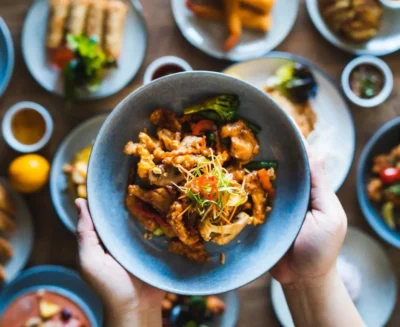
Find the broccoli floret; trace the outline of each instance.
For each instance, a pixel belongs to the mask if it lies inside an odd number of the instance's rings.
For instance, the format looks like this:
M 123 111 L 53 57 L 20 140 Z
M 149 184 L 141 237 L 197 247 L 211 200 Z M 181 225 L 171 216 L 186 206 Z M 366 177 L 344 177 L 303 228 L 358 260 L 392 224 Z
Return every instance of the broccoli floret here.
M 232 95 L 226 94 L 228 95 L 221 95 L 213 97 L 204 101 L 199 104 L 194 105 L 184 109 L 184 114 L 199 114 L 206 118 L 222 122 L 234 120 L 235 116 L 240 104 L 238 96 Z

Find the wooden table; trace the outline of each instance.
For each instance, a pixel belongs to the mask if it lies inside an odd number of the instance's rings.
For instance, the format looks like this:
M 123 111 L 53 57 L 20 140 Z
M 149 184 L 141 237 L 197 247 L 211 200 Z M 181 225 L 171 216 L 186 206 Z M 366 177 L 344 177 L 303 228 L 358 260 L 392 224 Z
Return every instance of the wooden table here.
M 190 45 L 181 35 L 174 22 L 168 0 L 143 0 L 144 14 L 149 28 L 149 45 L 145 62 L 136 78 L 118 94 L 104 100 L 76 104 L 72 110 L 67 112 L 62 98 L 49 94 L 35 82 L 25 67 L 21 52 L 21 32 L 24 19 L 28 9 L 32 2 L 27 0 L 0 0 L 0 15 L 4 18 L 12 33 L 16 56 L 14 72 L 10 85 L 0 100 L 0 117 L 12 105 L 18 101 L 29 100 L 40 103 L 50 111 L 55 123 L 55 130 L 51 142 L 40 153 L 51 160 L 61 140 L 73 127 L 94 114 L 114 108 L 118 103 L 141 83 L 145 67 L 156 58 L 165 55 L 176 55 L 184 58 L 197 70 L 212 70 L 219 71 L 228 66 L 230 62 L 220 61 L 207 56 Z M 389 100 L 381 107 L 374 109 L 352 108 L 357 128 L 357 148 L 354 163 L 346 181 L 338 193 L 347 213 L 350 225 L 357 226 L 375 238 L 383 245 L 393 264 L 397 276 L 400 283 L 400 251 L 381 241 L 369 226 L 360 211 L 356 196 L 356 165 L 360 152 L 367 141 L 382 124 L 400 115 L 400 53 L 385 56 L 386 62 L 390 65 L 395 75 L 395 89 Z M 36 233 L 34 248 L 28 265 L 55 264 L 76 268 L 76 244 L 74 236 L 63 226 L 52 206 L 48 187 L 37 193 L 25 197 L 33 214 Z M 303 56 L 312 61 L 325 70 L 339 83 L 341 71 L 352 56 L 333 47 L 316 30 L 309 19 L 303 0 L 297 21 L 290 35 L 277 49 Z M 239 326 L 280 326 L 274 315 L 270 299 L 270 277 L 266 275 L 240 290 L 241 306 Z M 4 140 L 0 138 L 0 175 L 6 175 L 8 164 L 17 154 L 5 145 Z M 388 326 L 400 326 L 400 300 L 397 304 Z

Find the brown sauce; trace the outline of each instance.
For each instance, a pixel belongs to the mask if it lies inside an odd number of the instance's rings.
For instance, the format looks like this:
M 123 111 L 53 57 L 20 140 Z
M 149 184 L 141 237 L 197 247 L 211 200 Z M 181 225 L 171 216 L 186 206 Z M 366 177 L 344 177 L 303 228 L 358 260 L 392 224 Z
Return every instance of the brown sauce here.
M 152 80 L 158 79 L 158 78 L 173 74 L 181 72 L 185 71 L 184 70 L 181 66 L 174 64 L 168 64 L 158 68 L 153 74 L 152 76 Z
M 382 91 L 384 84 L 384 76 L 381 70 L 373 65 L 369 64 L 361 64 L 353 69 L 350 75 L 350 86 L 354 94 L 359 97 L 365 99 L 369 99 L 374 97 L 378 95 Z
M 36 144 L 41 140 L 45 133 L 46 129 L 46 124 L 44 119 L 40 113 L 35 110 L 27 108 L 17 112 L 13 117 L 11 123 L 11 129 L 14 136 L 16 140 L 23 144 L 28 145 Z

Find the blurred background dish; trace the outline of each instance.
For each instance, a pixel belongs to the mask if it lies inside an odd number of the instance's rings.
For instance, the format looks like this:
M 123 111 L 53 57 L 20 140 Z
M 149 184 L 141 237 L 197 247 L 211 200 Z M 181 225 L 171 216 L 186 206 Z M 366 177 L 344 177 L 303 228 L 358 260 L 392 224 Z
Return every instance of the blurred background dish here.
M 262 58 L 232 65 L 222 72 L 244 80 L 261 89 L 265 89 L 270 78 L 283 66 L 290 63 L 297 62 L 310 69 L 315 78 L 318 88 L 316 91 L 315 98 L 310 98 L 308 108 L 299 108 L 303 111 L 313 110 L 308 115 L 307 120 L 313 120 L 307 127 L 302 116 L 299 118 L 298 122 L 302 131 L 314 153 L 325 156 L 326 164 L 327 176 L 333 190 L 337 191 L 343 183 L 349 171 L 353 160 L 355 148 L 355 128 L 351 112 L 342 94 L 333 81 L 326 73 L 309 61 L 301 57 L 286 53 L 278 52 L 272 52 Z M 285 99 L 275 99 L 281 106 L 286 104 Z
M 24 268 L 29 258 L 33 246 L 34 238 L 34 229 L 30 212 L 22 197 L 16 192 L 5 178 L 1 177 L 0 180 L 1 195 L 4 191 L 11 204 L 11 213 L 4 205 L 4 196 L 0 196 L 0 226 L 1 224 L 0 233 L 1 237 L 10 245 L 12 250 L 11 257 L 4 265 L 4 274 L 0 273 L 5 278 L 5 282 L 7 283 L 15 278 L 20 271 Z M 4 228 L 5 219 L 10 219 L 12 224 L 11 228 Z
M 400 159 L 399 147 L 400 143 L 400 118 L 396 118 L 388 122 L 377 131 L 367 143 L 359 159 L 357 174 L 357 192 L 360 207 L 367 221 L 379 236 L 389 243 L 400 249 L 400 216 L 398 210 L 400 198 L 400 191 L 398 185 L 400 185 L 400 177 L 398 163 Z M 395 172 L 387 177 L 382 174 L 387 175 L 385 171 L 386 167 Z M 389 191 L 388 190 L 392 185 L 394 194 L 381 194 Z M 378 169 L 377 164 L 382 167 L 382 171 L 372 171 Z M 387 206 L 387 203 L 393 203 L 393 206 Z M 388 160 L 393 162 L 388 165 Z M 391 153 L 392 151 L 392 156 L 386 156 Z M 390 180 L 386 181 L 388 177 Z
M 134 77 L 143 63 L 147 47 L 147 31 L 141 7 L 138 1 L 121 0 L 127 7 L 125 26 L 123 33 L 122 48 L 120 55 L 117 62 L 117 67 L 104 77 L 99 87 L 94 92 L 78 92 L 75 96 L 79 99 L 97 99 L 106 97 L 115 94 L 128 84 Z M 49 65 L 48 51 L 46 51 L 47 23 L 49 12 L 49 5 L 48 0 L 35 0 L 28 13 L 25 20 L 22 32 L 22 50 L 25 62 L 30 72 L 36 81 L 48 91 L 60 95 L 64 95 L 64 87 L 60 71 Z
M 0 16 L 0 98 L 7 87 L 11 77 L 14 65 L 14 51 L 12 39 L 10 32 L 4 20 Z
M 183 59 L 178 57 L 172 56 L 165 56 L 157 59 L 150 64 L 147 68 L 144 74 L 143 83 L 147 84 L 156 79 L 169 75 L 176 73 L 193 70 L 189 63 Z
M 366 54 L 380 56 L 394 52 L 400 49 L 400 16 L 397 11 L 389 8 L 383 8 L 382 16 L 375 12 L 382 10 L 375 8 L 371 9 L 372 16 L 375 15 L 373 20 L 375 25 L 372 27 L 368 26 L 371 16 L 367 17 L 368 24 L 363 22 L 363 18 L 354 18 L 355 13 L 351 12 L 353 8 L 346 13 L 356 21 L 351 24 L 340 30 L 348 37 L 337 34 L 336 27 L 339 31 L 341 27 L 330 23 L 323 15 L 324 8 L 321 4 L 329 3 L 318 0 L 306 0 L 307 9 L 311 19 L 315 26 L 325 39 L 335 46 L 345 51 L 359 55 Z M 372 5 L 379 5 L 378 0 L 373 0 Z M 362 4 L 359 6 L 370 6 L 370 4 Z M 334 5 L 335 0 L 328 4 Z M 334 11 L 330 10 L 331 14 Z
M 251 30 L 255 28 L 247 29 L 245 25 L 238 44 L 229 51 L 224 50 L 224 45 L 229 33 L 223 23 L 224 18 L 214 21 L 198 17 L 185 5 L 185 1 L 181 0 L 170 0 L 175 21 L 186 40 L 198 49 L 215 58 L 236 61 L 240 61 L 247 60 L 259 57 L 274 49 L 284 40 L 291 30 L 296 20 L 299 7 L 299 0 L 261 1 L 242 1 L 247 5 L 257 3 L 269 3 L 273 4 L 272 10 L 270 14 L 271 23 L 266 32 Z M 250 22 L 256 21 L 256 18 L 251 18 Z
M 53 204 L 58 215 L 64 224 L 70 231 L 74 233 L 76 229 L 77 219 L 77 211 L 74 202 L 75 198 L 78 197 L 78 189 L 79 185 L 75 185 L 70 176 L 65 170 L 67 164 L 74 164 L 75 159 L 77 154 L 81 153 L 81 156 L 89 158 L 90 148 L 108 114 L 101 114 L 87 120 L 75 127 L 64 139 L 61 143 L 54 157 L 50 175 L 50 192 Z M 86 170 L 82 175 L 84 192 L 86 193 Z M 86 161 L 82 159 L 83 163 Z
M 368 326 L 384 326 L 390 317 L 396 303 L 397 287 L 396 279 L 390 262 L 383 248 L 372 238 L 357 228 L 349 227 L 344 244 L 339 255 L 346 260 L 346 265 L 345 269 L 338 267 L 338 271 L 342 271 L 340 274 L 344 280 L 347 279 L 348 283 L 353 287 L 358 287 L 359 293 L 354 302 L 367 327 Z M 275 312 L 282 325 L 286 327 L 292 327 L 294 324 L 280 283 L 272 279 L 271 290 L 272 303 Z M 361 284 L 358 275 L 357 270 L 361 273 Z M 350 288 L 350 294 L 354 294 L 354 290 Z
M 44 265 L 31 268 L 23 272 L 13 282 L 6 286 L 0 295 L 0 321 L 5 318 L 5 314 L 9 305 L 22 296 L 31 293 L 35 293 L 39 292 L 38 296 L 43 295 L 43 291 L 55 294 L 65 299 L 61 302 L 71 302 L 81 309 L 89 321 L 91 327 L 102 327 L 103 315 L 102 305 L 97 297 L 89 287 L 79 276 L 77 272 L 60 266 L 56 266 Z
M 384 6 L 385 6 L 389 8 L 396 9 L 400 9 L 400 2 L 397 0 L 379 0 L 383 5 Z

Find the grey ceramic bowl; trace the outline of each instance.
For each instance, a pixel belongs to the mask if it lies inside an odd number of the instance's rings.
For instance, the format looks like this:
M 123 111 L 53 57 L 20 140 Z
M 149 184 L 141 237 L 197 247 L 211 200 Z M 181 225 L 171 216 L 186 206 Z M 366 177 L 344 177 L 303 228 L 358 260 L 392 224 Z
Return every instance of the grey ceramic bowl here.
M 290 119 L 264 92 L 245 82 L 223 74 L 210 72 L 187 72 L 164 77 L 144 86 L 132 93 L 117 106 L 104 123 L 95 141 L 89 163 L 88 178 L 88 192 L 89 206 L 95 226 L 104 244 L 111 254 L 128 270 L 134 275 L 151 285 L 175 293 L 192 295 L 213 294 L 221 293 L 238 288 L 252 281 L 270 269 L 287 251 L 295 239 L 302 225 L 309 202 L 310 190 L 310 174 L 308 160 L 300 135 Z M 259 136 L 261 151 L 257 158 L 279 160 L 279 168 L 276 183 L 277 190 L 272 212 L 264 225 L 256 227 L 248 227 L 239 235 L 240 245 L 235 240 L 226 246 L 207 245 L 207 249 L 211 254 L 211 261 L 206 264 L 198 264 L 168 252 L 168 245 L 164 239 L 154 238 L 150 241 L 143 239 L 144 230 L 130 215 L 124 205 L 129 170 L 135 162 L 133 157 L 126 156 L 123 152 L 126 141 L 137 140 L 138 134 L 146 126 L 150 132 L 154 131 L 148 117 L 155 108 L 162 107 L 170 108 L 179 113 L 187 106 L 209 97 L 224 93 L 237 94 L 241 103 L 239 114 L 258 123 L 263 128 Z M 224 253 L 226 257 L 226 265 L 220 265 L 219 253 Z
M 0 16 L 0 96 L 2 95 L 7 87 L 11 77 L 14 65 L 14 51 L 12 39 L 10 32 L 4 20 Z

